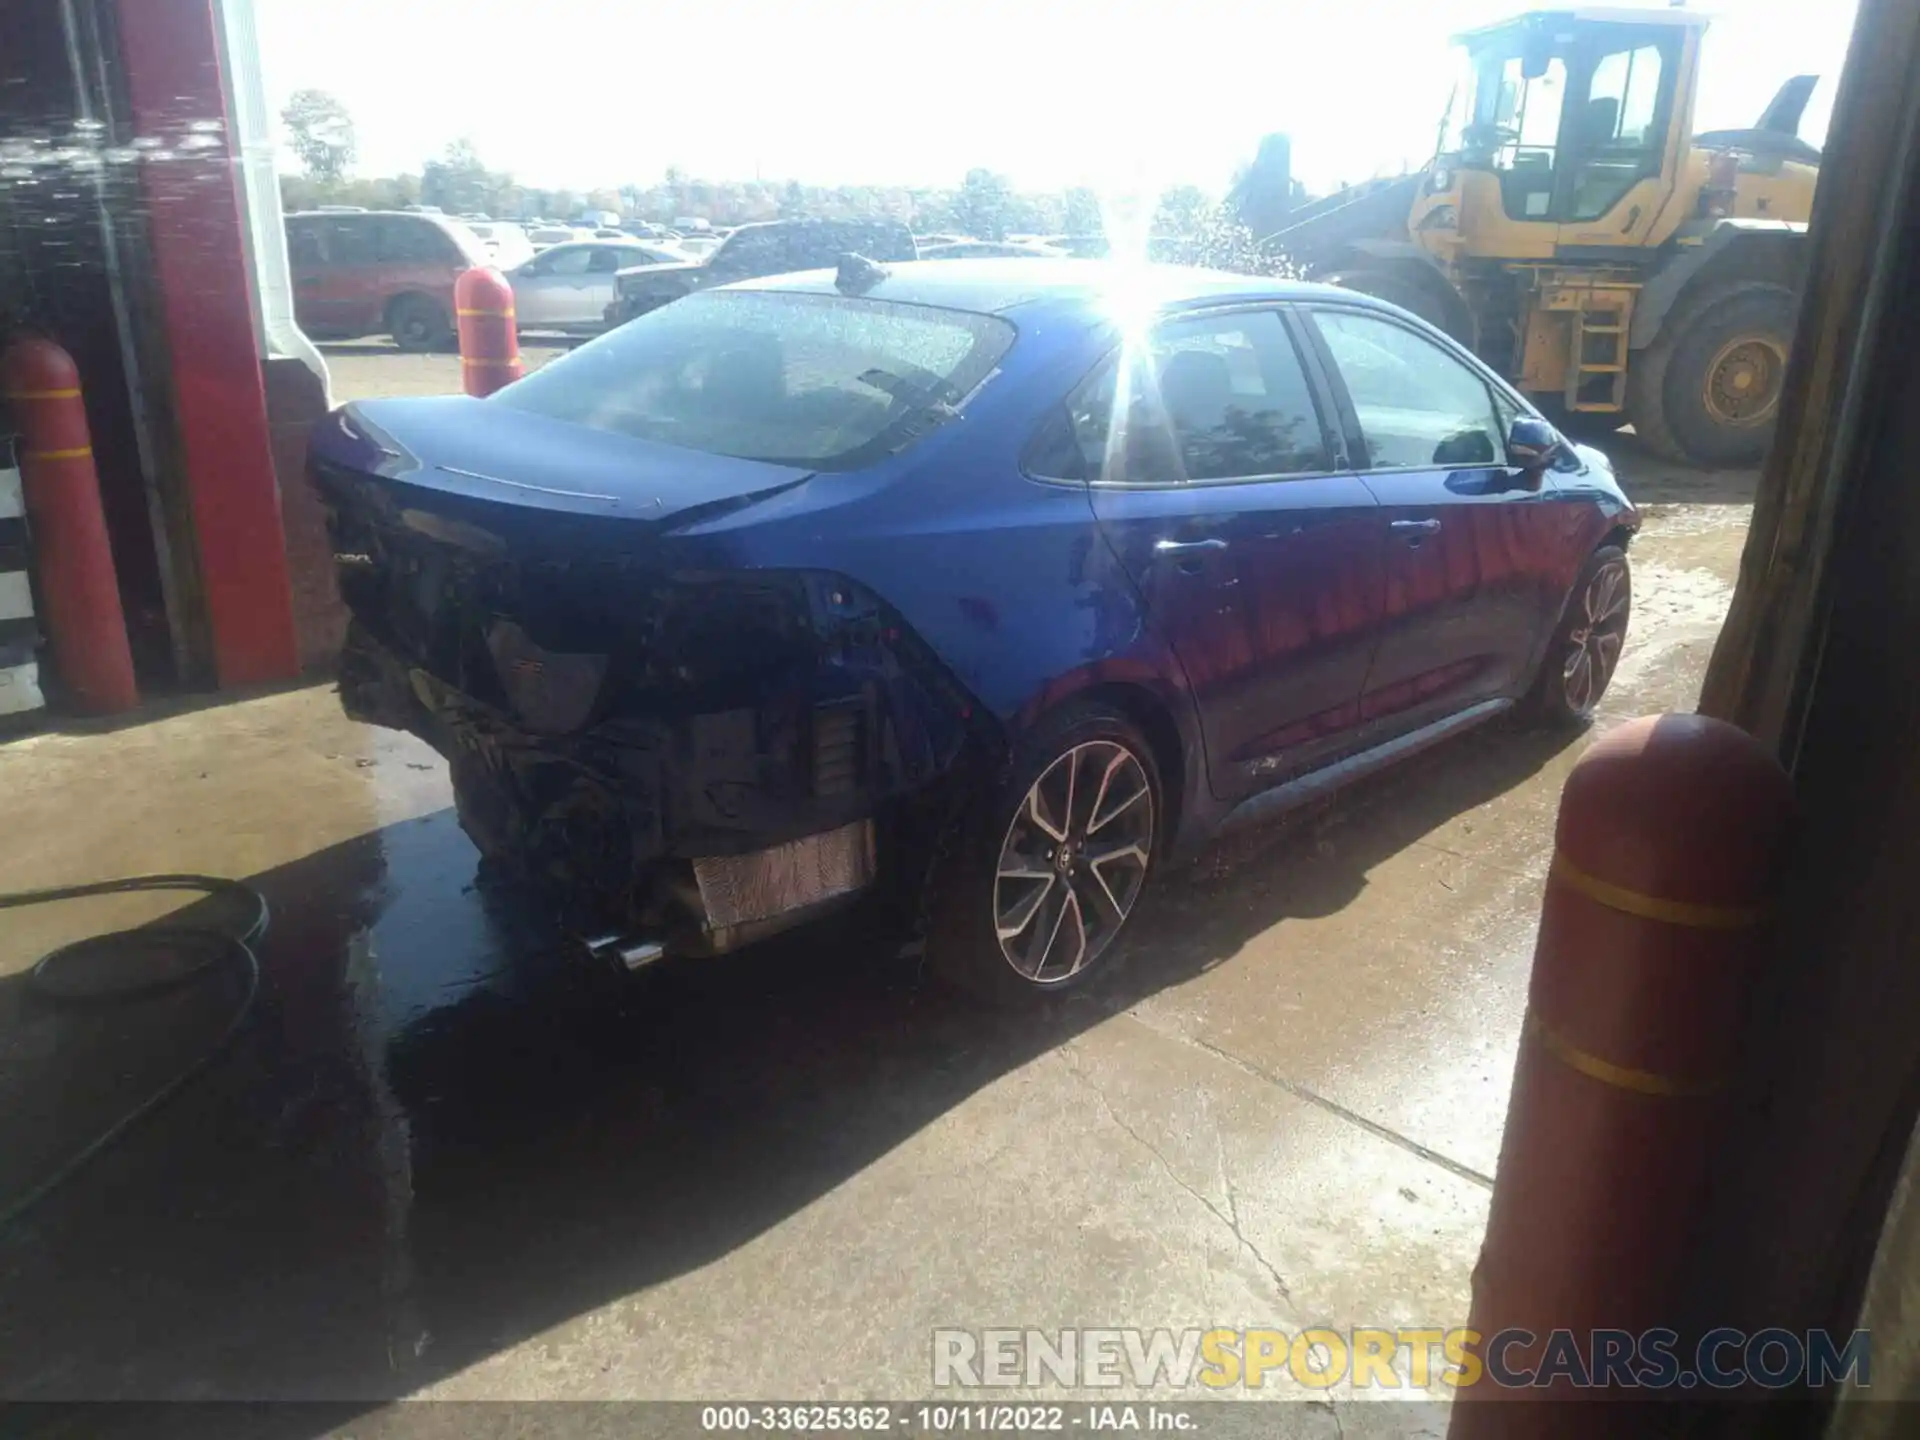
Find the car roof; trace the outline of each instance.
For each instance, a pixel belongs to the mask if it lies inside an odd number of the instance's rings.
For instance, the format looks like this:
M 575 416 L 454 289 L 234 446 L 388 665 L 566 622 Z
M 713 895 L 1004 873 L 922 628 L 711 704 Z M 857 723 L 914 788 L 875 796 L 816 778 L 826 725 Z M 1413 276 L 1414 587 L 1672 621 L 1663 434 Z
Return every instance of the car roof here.
M 742 223 L 726 231 L 729 235 L 752 231 L 778 228 L 789 230 L 802 229 L 860 231 L 904 231 L 911 233 L 904 222 L 890 217 L 878 217 L 859 219 L 842 219 L 818 217 L 799 217 Z M 710 232 L 694 232 L 721 234 L 721 227 L 714 227 Z
M 1529 11 L 1457 33 L 1453 38 L 1455 43 L 1464 43 L 1524 28 L 1548 28 L 1556 24 L 1581 23 L 1600 23 L 1643 26 L 1656 25 L 1705 30 L 1712 21 L 1712 14 L 1675 5 L 1664 8 L 1643 8 L 1592 6 L 1576 6 Z
M 1075 309 L 1116 296 L 1137 297 L 1157 310 L 1241 299 L 1282 301 L 1334 297 L 1346 302 L 1374 303 L 1357 292 L 1326 285 L 1272 277 L 1247 276 L 1173 265 L 1051 258 L 989 258 L 886 263 L 884 277 L 859 292 L 862 296 L 996 315 L 1019 307 L 1049 303 Z M 744 281 L 730 288 L 838 294 L 835 270 L 817 270 Z
M 370 223 L 377 220 L 399 220 L 429 225 L 444 229 L 466 228 L 467 222 L 440 212 L 431 212 L 396 210 L 370 210 L 362 209 L 344 211 L 310 210 L 290 212 L 284 218 L 288 220 L 324 219 L 332 222 L 349 221 L 359 223 Z

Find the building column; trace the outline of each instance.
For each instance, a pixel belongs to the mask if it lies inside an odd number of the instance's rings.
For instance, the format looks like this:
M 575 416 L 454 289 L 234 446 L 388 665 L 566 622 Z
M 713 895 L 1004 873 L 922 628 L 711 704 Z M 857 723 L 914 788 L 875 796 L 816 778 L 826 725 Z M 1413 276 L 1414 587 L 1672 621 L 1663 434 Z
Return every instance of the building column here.
M 218 683 L 229 686 L 292 678 L 299 672 L 289 575 L 251 292 L 252 278 L 222 76 L 223 50 L 214 0 L 117 0 L 118 28 L 133 133 L 151 150 L 140 167 L 152 263 L 159 291 L 172 389 Z

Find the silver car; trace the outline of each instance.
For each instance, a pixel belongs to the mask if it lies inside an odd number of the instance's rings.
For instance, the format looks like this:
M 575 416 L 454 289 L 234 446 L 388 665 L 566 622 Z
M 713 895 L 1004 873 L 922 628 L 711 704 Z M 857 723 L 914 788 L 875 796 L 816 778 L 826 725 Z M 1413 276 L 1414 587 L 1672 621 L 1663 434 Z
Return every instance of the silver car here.
M 599 239 L 554 245 L 506 273 L 514 294 L 518 329 L 524 330 L 555 330 L 593 334 L 605 328 L 605 312 L 616 296 L 615 274 L 623 268 L 664 263 L 685 263 L 686 256 L 668 247 L 627 239 Z

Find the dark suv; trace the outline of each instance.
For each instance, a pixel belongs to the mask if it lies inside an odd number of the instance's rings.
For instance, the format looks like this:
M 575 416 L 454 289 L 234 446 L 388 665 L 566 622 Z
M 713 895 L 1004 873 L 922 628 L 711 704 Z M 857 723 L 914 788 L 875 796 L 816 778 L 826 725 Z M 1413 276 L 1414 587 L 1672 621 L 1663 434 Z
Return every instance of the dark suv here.
M 482 242 L 462 224 L 439 215 L 396 212 L 301 212 L 288 216 L 286 223 L 297 320 L 302 329 L 317 339 L 349 339 L 386 333 L 404 350 L 423 351 L 445 344 L 452 335 L 454 281 L 469 267 L 489 264 Z
M 740 280 L 836 266 L 843 255 L 854 253 L 879 262 L 910 261 L 919 258 L 913 237 L 903 222 L 884 220 L 793 220 L 751 224 L 738 227 L 717 250 L 700 260 L 635 267 L 618 272 L 616 297 L 605 313 L 608 325 L 617 325 L 695 291 Z

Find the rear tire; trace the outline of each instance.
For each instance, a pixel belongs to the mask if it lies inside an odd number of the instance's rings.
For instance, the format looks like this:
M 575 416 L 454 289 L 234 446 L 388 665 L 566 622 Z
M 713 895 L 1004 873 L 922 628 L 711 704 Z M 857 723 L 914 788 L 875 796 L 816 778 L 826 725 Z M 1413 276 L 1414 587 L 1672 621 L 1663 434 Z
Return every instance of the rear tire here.
M 399 297 L 391 303 L 388 312 L 388 324 L 393 341 L 398 348 L 409 353 L 423 353 L 433 350 L 446 343 L 453 333 L 445 308 L 429 296 L 413 294 Z
M 1772 444 L 1795 317 L 1796 296 L 1782 287 L 1756 282 L 1719 288 L 1668 321 L 1657 340 L 1637 357 L 1629 371 L 1629 411 L 1637 434 L 1653 449 L 1670 458 L 1709 467 L 1742 468 L 1759 464 Z
M 1072 706 L 1042 725 L 1019 748 L 1003 785 L 968 809 L 947 851 L 935 860 L 926 912 L 926 960 L 939 978 L 998 1006 L 1026 1007 L 1086 985 L 1109 970 L 1114 947 L 1135 911 L 1158 861 L 1166 821 L 1161 783 L 1150 744 L 1129 719 L 1109 705 Z
M 1631 615 L 1631 575 L 1625 551 L 1614 544 L 1597 547 L 1581 570 L 1545 652 L 1533 686 L 1524 703 L 1524 711 L 1537 722 L 1549 725 L 1579 725 L 1591 720 L 1617 668 Z

